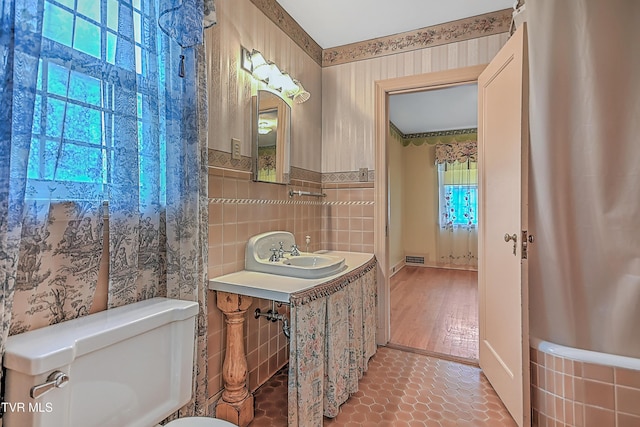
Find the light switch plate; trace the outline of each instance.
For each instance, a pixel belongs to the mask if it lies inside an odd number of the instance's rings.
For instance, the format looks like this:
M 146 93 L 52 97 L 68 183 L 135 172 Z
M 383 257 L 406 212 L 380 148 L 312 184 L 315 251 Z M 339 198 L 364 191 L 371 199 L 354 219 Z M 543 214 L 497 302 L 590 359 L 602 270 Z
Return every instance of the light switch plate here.
M 240 146 L 240 142 L 238 139 L 232 138 L 231 143 L 231 158 L 234 160 L 241 160 Z

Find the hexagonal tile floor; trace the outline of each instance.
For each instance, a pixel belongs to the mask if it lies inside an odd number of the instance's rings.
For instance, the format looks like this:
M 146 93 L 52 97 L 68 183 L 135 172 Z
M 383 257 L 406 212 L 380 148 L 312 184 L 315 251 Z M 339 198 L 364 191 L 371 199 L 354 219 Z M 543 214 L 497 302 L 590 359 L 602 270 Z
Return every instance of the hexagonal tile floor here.
M 333 419 L 325 418 L 324 426 L 336 427 L 340 426 L 449 427 L 511 427 L 516 425 L 482 372 L 476 367 L 380 346 L 376 355 L 371 359 L 368 370 L 360 382 L 360 389 L 341 407 L 339 415 Z M 255 418 L 250 427 L 283 427 L 287 425 L 287 371 L 285 367 L 255 392 Z

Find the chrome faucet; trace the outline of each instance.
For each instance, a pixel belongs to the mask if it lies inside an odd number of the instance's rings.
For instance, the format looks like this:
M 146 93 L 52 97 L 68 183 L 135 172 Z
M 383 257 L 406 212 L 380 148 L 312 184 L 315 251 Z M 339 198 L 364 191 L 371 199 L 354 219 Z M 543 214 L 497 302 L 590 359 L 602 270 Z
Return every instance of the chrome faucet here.
M 285 253 L 289 253 L 292 256 L 299 256 L 300 254 L 298 247 L 295 243 L 291 245 L 291 250 L 288 251 L 283 249 L 283 242 L 279 242 L 280 246 L 279 253 L 280 251 L 280 258 L 283 258 Z
M 289 253 L 292 256 L 299 256 L 300 254 L 299 248 L 296 244 L 292 244 L 291 248 L 292 249 L 288 251 L 284 249 L 284 242 L 279 242 L 279 248 L 272 247 L 270 250 L 272 253 L 269 259 L 270 262 L 277 262 L 284 258 L 285 253 Z
M 278 262 L 280 259 L 279 253 L 279 249 L 275 248 L 270 248 L 270 250 L 272 253 L 269 259 L 270 262 Z
M 279 248 L 272 247 L 270 248 L 271 254 L 270 258 L 269 256 L 269 261 L 272 262 L 277 262 L 284 257 L 284 253 L 283 242 L 279 242 Z

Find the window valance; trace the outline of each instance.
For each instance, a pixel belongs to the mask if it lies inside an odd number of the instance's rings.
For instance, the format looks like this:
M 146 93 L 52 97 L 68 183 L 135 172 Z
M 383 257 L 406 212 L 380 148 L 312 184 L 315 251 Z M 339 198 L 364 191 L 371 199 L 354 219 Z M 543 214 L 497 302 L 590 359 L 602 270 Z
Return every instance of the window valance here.
M 450 144 L 440 144 L 436 145 L 435 159 L 436 164 L 451 163 L 458 162 L 463 163 L 468 161 L 477 162 L 477 141 L 472 141 L 470 142 L 465 142 Z

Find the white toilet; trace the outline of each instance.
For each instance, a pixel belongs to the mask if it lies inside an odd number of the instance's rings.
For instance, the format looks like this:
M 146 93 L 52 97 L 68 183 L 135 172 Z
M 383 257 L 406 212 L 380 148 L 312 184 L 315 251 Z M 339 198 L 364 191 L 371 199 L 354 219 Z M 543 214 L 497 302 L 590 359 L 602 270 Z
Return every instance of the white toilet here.
M 13 336 L 7 340 L 4 366 L 6 370 L 3 427 L 152 427 L 187 403 L 191 399 L 195 317 L 198 311 L 198 303 L 162 298 L 154 298 Z M 234 426 L 229 422 L 212 418 L 192 417 L 179 419 L 166 424 L 171 427 L 221 427 Z

